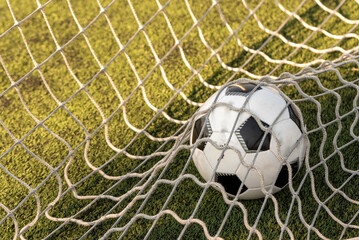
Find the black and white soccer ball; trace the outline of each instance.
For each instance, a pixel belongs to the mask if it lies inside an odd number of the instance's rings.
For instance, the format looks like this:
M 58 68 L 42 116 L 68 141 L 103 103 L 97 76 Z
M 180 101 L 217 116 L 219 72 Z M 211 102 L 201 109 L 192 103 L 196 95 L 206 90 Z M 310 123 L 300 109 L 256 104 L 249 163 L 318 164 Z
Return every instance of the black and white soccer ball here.
M 286 162 L 290 165 L 293 178 L 302 164 L 307 146 L 303 133 L 304 124 L 300 121 L 299 108 L 292 103 L 288 104 L 284 97 L 272 87 L 247 82 L 232 84 L 210 97 L 200 108 L 199 112 L 208 112 L 195 117 L 191 133 L 190 142 L 196 146 L 193 155 L 194 163 L 202 177 L 208 182 L 214 173 L 214 180 L 222 185 L 227 193 L 232 196 L 236 195 L 243 182 L 239 195 L 239 199 L 254 199 L 264 197 L 265 193 L 261 190 L 261 180 L 265 190 L 275 194 L 288 184 L 289 178 L 289 171 Z M 214 104 L 213 108 L 207 111 Z

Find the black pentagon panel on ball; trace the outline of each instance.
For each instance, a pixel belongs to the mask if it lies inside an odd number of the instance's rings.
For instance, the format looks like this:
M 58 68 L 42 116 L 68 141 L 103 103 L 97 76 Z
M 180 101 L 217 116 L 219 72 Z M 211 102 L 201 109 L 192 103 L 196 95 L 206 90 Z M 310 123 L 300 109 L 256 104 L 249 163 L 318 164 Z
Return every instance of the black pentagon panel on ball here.
M 215 177 L 215 181 L 221 184 L 224 188 L 227 193 L 234 195 L 236 195 L 242 183 L 242 182 L 238 177 L 236 174 L 231 174 L 219 173 L 217 172 Z M 248 188 L 243 184 L 240 194 L 246 191 Z
M 261 88 L 259 85 L 255 90 L 255 87 L 258 85 L 251 83 L 244 83 L 240 84 L 235 84 L 228 86 L 226 90 L 225 95 L 235 95 L 246 96 L 250 94 L 250 92 L 254 90 L 257 91 L 261 89 Z
M 269 150 L 270 144 L 271 134 L 269 133 L 264 137 L 265 133 L 259 126 L 256 120 L 252 117 L 250 117 L 237 129 L 235 133 L 239 141 L 243 147 L 245 151 L 257 151 L 263 138 L 264 138 L 264 140 L 260 150 L 263 151 Z M 269 126 L 269 125 L 262 121 L 261 122 L 265 128 Z
M 195 143 L 198 139 L 200 135 L 202 129 L 204 126 L 203 132 L 200 139 L 210 137 L 212 133 L 212 130 L 208 119 L 206 122 L 206 116 L 203 116 L 195 121 L 193 130 L 192 135 L 192 143 Z M 204 142 L 200 143 L 197 148 L 203 151 L 206 145 L 206 144 L 205 140 Z
M 283 187 L 288 184 L 289 171 L 287 165 L 283 165 L 281 170 L 279 174 L 275 183 L 275 187 L 276 186 L 280 188 L 284 188 Z M 294 177 L 298 171 L 299 167 L 299 159 L 297 159 L 297 160 L 291 163 L 290 164 L 290 165 L 292 169 L 292 176 Z
M 301 132 L 302 132 L 301 126 L 300 122 L 299 117 L 294 110 L 291 104 L 290 106 L 289 104 L 288 108 L 290 119 L 297 125 Z

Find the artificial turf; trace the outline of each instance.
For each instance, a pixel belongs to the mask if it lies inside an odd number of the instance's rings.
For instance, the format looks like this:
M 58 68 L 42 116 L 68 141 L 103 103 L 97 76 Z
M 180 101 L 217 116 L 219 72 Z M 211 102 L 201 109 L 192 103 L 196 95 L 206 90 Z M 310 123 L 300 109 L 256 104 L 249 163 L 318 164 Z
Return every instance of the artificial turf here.
M 70 1 L 72 9 L 88 40 L 81 34 L 71 13 L 68 2 L 64 0 L 42 1 L 46 5 L 43 10 L 59 45 L 64 46 L 63 53 L 74 75 L 69 70 L 48 29 L 42 12 L 38 11 L 20 25 L 34 59 L 40 65 L 41 75 L 34 65 L 17 26 L 0 37 L 0 55 L 5 65 L 0 68 L 0 118 L 13 136 L 0 127 L 0 203 L 14 211 L 15 222 L 10 216 L 1 223 L 0 234 L 2 239 L 14 238 L 15 224 L 20 229 L 34 221 L 22 235 L 28 239 L 40 239 L 50 235 L 48 239 L 98 239 L 110 229 L 123 226 L 129 222 L 144 201 L 139 199 L 125 214 L 102 221 L 93 228 L 72 222 L 55 221 L 42 214 L 39 219 L 35 219 L 37 211 L 43 212 L 58 196 L 60 187 L 56 176 L 44 162 L 56 170 L 62 182 L 62 194 L 70 187 L 65 178 L 73 184 L 79 196 L 96 196 L 101 194 L 118 197 L 132 189 L 141 179 L 136 176 L 114 181 L 92 170 L 86 162 L 85 155 L 94 167 L 104 166 L 101 170 L 109 176 L 122 176 L 131 171 L 142 173 L 152 168 L 163 157 L 159 156 L 145 160 L 131 158 L 112 149 L 106 141 L 103 117 L 108 118 L 108 140 L 118 149 L 126 148 L 126 153 L 144 157 L 159 149 L 163 143 L 150 140 L 142 131 L 139 135 L 127 125 L 120 104 L 125 99 L 127 121 L 136 129 L 144 129 L 155 138 L 172 136 L 183 125 L 171 122 L 148 107 L 144 95 L 153 106 L 166 112 L 171 118 L 186 121 L 198 108 L 188 103 L 167 84 L 142 30 L 134 37 L 139 27 L 127 1 L 99 1 L 106 11 L 118 39 L 112 33 L 104 13 L 92 22 L 101 11 L 96 1 Z M 293 182 L 295 189 L 306 178 L 299 194 L 302 208 L 299 215 L 298 204 L 294 203 L 287 226 L 293 232 L 295 239 L 318 239 L 318 235 L 303 224 L 301 217 L 310 225 L 314 219 L 314 226 L 327 238 L 338 239 L 344 229 L 323 208 L 319 208 L 319 214 L 314 218 L 318 205 L 313 195 L 314 190 L 322 202 L 333 193 L 327 182 L 338 188 L 352 175 L 342 169 L 341 157 L 346 168 L 355 171 L 359 163 L 358 144 L 357 110 L 336 122 L 336 107 L 340 98 L 341 104 L 337 112 L 342 115 L 356 109 L 358 104 L 358 83 L 331 91 L 323 91 L 315 80 L 305 80 L 298 83 L 302 90 L 320 103 L 321 112 L 315 103 L 299 93 L 293 85 L 283 86 L 282 91 L 300 106 L 308 131 L 311 144 L 309 163 L 311 167 L 321 162 L 320 152 L 325 158 L 333 153 L 335 143 L 340 147 L 355 139 L 351 145 L 346 146 L 312 171 L 314 178 L 314 189 L 304 166 Z M 191 101 L 202 103 L 216 91 L 201 83 L 201 78 L 208 84 L 220 86 L 230 79 L 253 78 L 246 74 L 225 69 L 203 43 L 184 0 L 173 0 L 164 9 L 189 64 L 201 74 L 194 76 L 183 60 L 162 11 L 143 28 L 159 58 L 167 79 L 176 90 L 184 86 L 182 91 Z M 233 36 L 221 47 L 230 34 L 215 6 L 211 10 L 202 20 L 199 25 L 205 39 L 214 51 L 220 47 L 218 54 L 223 62 L 231 67 L 240 67 L 257 76 L 271 75 L 278 76 L 284 72 L 296 73 L 302 69 L 288 64 L 280 65 L 266 61 L 262 56 L 250 53 L 238 45 L 237 39 Z M 80 213 L 74 218 L 90 222 L 112 214 L 119 214 L 136 195 L 138 191 L 121 201 L 100 197 L 90 207 L 79 212 L 93 200 L 75 198 L 73 191 L 67 191 L 48 212 L 51 216 L 61 219 Z M 260 29 L 253 15 L 242 25 L 249 12 L 242 2 L 224 0 L 219 5 L 231 29 L 241 26 L 236 33 L 242 44 L 252 49 L 258 49 L 271 36 Z M 216 234 L 229 207 L 218 190 L 208 188 L 195 215 L 206 224 L 210 235 Z M 190 179 L 184 178 L 179 183 L 166 208 L 174 211 L 183 220 L 191 216 L 203 189 Z M 316 49 L 330 48 L 338 41 L 319 32 L 313 33 L 292 16 L 279 33 L 293 43 L 305 43 Z M 350 202 L 337 193 L 325 203 L 335 216 L 343 222 L 358 225 L 357 213 L 359 205 Z M 266 0 L 255 12 L 265 28 L 275 31 L 289 17 L 272 1 Z M 238 206 L 233 208 L 219 236 L 228 239 L 246 239 L 250 232 L 245 228 L 242 211 Z M 276 220 L 273 201 L 268 199 L 257 226 L 264 239 L 279 239 L 281 229 Z M 149 239 L 176 239 L 184 227 L 170 215 L 162 215 L 149 235 Z M 158 184 L 140 212 L 151 216 L 158 214 L 173 188 L 172 184 Z M 116 231 L 108 235 L 109 239 L 143 239 L 154 221 L 139 217 L 126 232 Z M 297 13 L 308 25 L 319 26 L 329 15 L 313 1 L 307 0 Z M 162 179 L 176 180 L 185 167 L 190 151 L 182 149 L 165 170 L 161 168 L 156 177 L 163 171 Z M 273 59 L 283 59 L 296 49 L 273 36 L 261 50 Z M 158 11 L 156 1 L 131 0 L 139 21 L 144 25 Z M 18 23 L 37 9 L 36 0 L 8 0 Z M 287 59 L 297 63 L 310 62 L 319 57 L 332 60 L 341 55 L 337 51 L 323 55 L 301 48 Z M 358 37 L 359 29 L 350 30 L 354 25 L 345 23 L 336 16 L 332 16 L 321 28 L 333 34 L 342 35 L 351 30 Z M 279 217 L 284 223 L 291 204 L 292 194 L 287 187 L 275 195 L 279 205 Z M 6 1 L 0 1 L 0 35 L 15 24 Z M 344 85 L 333 70 L 317 75 L 325 88 L 334 89 Z M 358 19 L 359 5 L 353 0 L 347 0 L 337 12 L 351 20 Z M 247 210 L 249 224 L 253 226 L 264 199 L 249 201 L 242 201 Z M 212 5 L 212 1 L 188 1 L 194 14 L 199 20 Z M 346 81 L 358 80 L 358 65 L 347 64 L 337 69 Z M 206 238 L 199 224 L 190 224 L 183 236 L 185 240 Z M 342 189 L 351 199 L 358 200 L 358 177 L 354 176 Z M 32 188 L 40 187 L 36 190 L 42 207 L 38 209 L 34 193 L 28 197 L 29 189 L 7 173 L 5 169 Z M 340 41 L 338 46 L 348 50 L 358 45 L 358 38 L 351 37 Z M 293 11 L 303 2 L 299 0 L 285 1 L 281 3 L 288 11 Z M 203 181 L 191 160 L 185 171 Z M 359 237 L 359 229 L 347 228 L 343 238 Z M 333 10 L 340 2 L 336 0 L 322 2 Z M 39 126 L 23 105 L 40 121 L 46 119 L 43 126 Z M 247 3 L 252 10 L 261 2 L 256 0 Z M 167 151 L 175 142 L 170 141 L 159 151 Z M 330 123 L 320 130 L 318 122 L 318 114 L 323 124 Z M 0 211 L 1 220 L 7 215 L 3 206 Z M 45 127 L 64 140 L 60 140 L 48 132 Z M 101 71 L 101 65 L 106 66 L 107 74 Z M 127 56 L 131 59 L 136 75 L 130 65 Z M 69 147 L 75 152 L 69 159 Z M 121 48 L 117 40 L 126 48 L 118 54 Z M 55 99 L 65 104 L 61 109 Z M 100 64 L 94 59 L 92 48 Z M 290 238 L 285 231 L 282 238 Z M 141 91 L 138 80 L 143 81 Z M 97 102 L 97 108 L 90 98 Z M 151 184 L 144 192 L 150 190 Z

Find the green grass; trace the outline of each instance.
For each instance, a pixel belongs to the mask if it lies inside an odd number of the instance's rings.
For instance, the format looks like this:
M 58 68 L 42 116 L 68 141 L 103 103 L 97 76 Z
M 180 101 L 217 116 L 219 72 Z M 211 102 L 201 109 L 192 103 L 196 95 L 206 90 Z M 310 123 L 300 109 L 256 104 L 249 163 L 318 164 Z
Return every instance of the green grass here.
M 20 24 L 36 63 L 46 62 L 40 68 L 51 92 L 49 92 L 38 71 L 34 71 L 16 85 L 26 106 L 37 119 L 42 120 L 52 114 L 44 123 L 46 127 L 66 141 L 75 152 L 71 161 L 68 146 L 40 126 L 30 133 L 22 142 L 33 153 L 54 168 L 62 181 L 62 193 L 68 189 L 65 179 L 65 166 L 70 162 L 67 172 L 68 179 L 74 184 L 87 177 L 77 185 L 76 192 L 82 196 L 101 194 L 111 188 L 106 195 L 122 196 L 142 179 L 133 177 L 120 181 L 109 180 L 91 170 L 84 159 L 86 134 L 93 135 L 88 146 L 88 159 L 95 168 L 109 163 L 101 170 L 110 176 L 121 176 L 135 169 L 143 160 L 132 159 L 111 149 L 107 143 L 101 115 L 84 90 L 79 91 L 79 85 L 70 73 L 60 52 L 46 60 L 57 49 L 40 11 Z M 54 0 L 43 9 L 60 46 L 67 44 L 63 51 L 74 74 L 80 83 L 87 84 L 101 69 L 92 55 L 83 35 L 71 40 L 79 32 L 66 1 Z M 200 73 L 205 82 L 218 86 L 225 83 L 234 73 L 222 67 L 214 56 L 202 69 L 203 64 L 212 54 L 201 42 L 196 28 L 190 30 L 193 23 L 184 1 L 174 0 L 165 9 L 178 40 L 186 35 L 181 44 L 188 61 L 195 70 L 201 68 Z M 142 81 L 157 63 L 142 31 L 132 39 L 139 27 L 126 1 L 117 1 L 106 11 L 118 38 L 126 46 L 126 51 Z M 141 129 L 157 114 L 146 105 L 137 79 L 122 51 L 106 69 L 120 95 L 126 102 L 127 119 L 135 127 Z M 137 134 L 126 125 L 122 109 L 114 113 L 122 102 L 105 74 L 101 73 L 85 87 L 87 91 L 98 104 L 106 118 L 114 114 L 108 123 L 109 141 L 118 148 L 125 148 Z M 161 62 L 169 82 L 177 89 L 182 87 L 193 74 L 183 62 L 178 47 L 166 56 L 175 43 L 162 12 L 144 28 L 159 58 L 167 57 Z M 36 123 L 23 106 L 3 67 L 0 67 L 0 118 L 16 139 L 21 139 L 35 127 Z M 188 120 L 197 109 L 178 95 L 166 106 L 175 93 L 165 83 L 158 66 L 143 84 L 148 99 L 157 109 L 163 109 L 170 117 L 180 120 Z M 29 189 L 0 169 L 0 202 L 10 210 L 19 206 L 14 213 L 19 229 L 30 223 L 36 216 L 36 200 L 33 194 L 18 206 L 29 193 Z M 39 186 L 52 171 L 18 144 L 0 160 L 1 165 L 32 188 Z M 0 38 L 0 54 L 13 81 L 17 81 L 30 72 L 34 66 L 17 27 Z M 336 136 L 339 147 L 352 140 L 350 129 L 356 115 L 352 113 L 340 120 L 325 127 L 327 142 L 321 147 L 323 132 L 319 130 L 311 131 L 310 167 L 320 163 L 320 151 L 326 158 L 334 151 L 333 140 Z M 86 31 L 86 35 L 101 64 L 106 65 L 120 49 L 103 14 Z M 322 202 L 332 194 L 325 179 L 338 189 L 351 175 L 342 170 L 339 153 L 327 160 L 327 170 L 321 165 L 313 171 L 315 190 Z M 229 207 L 219 192 L 211 188 L 206 193 L 195 216 L 205 222 L 211 236 L 216 233 Z M 188 178 L 180 182 L 166 208 L 174 211 L 184 220 L 192 214 L 203 189 Z M 204 37 L 213 49 L 217 49 L 229 34 L 217 11 L 214 7 L 200 24 Z M 321 119 L 323 124 L 335 119 L 335 107 L 338 99 L 332 92 L 320 97 L 315 95 L 323 92 L 315 81 L 307 80 L 298 83 L 303 91 L 317 100 L 322 106 Z M 119 202 L 101 198 L 75 218 L 85 221 L 95 221 L 110 211 L 114 214 L 121 212 L 138 192 Z M 270 36 L 261 30 L 252 16 L 237 32 L 242 44 L 257 50 Z M 249 232 L 244 226 L 243 213 L 239 207 L 234 207 L 220 234 L 224 239 L 247 239 Z M 75 198 L 69 190 L 49 212 L 52 217 L 65 218 L 77 213 L 92 201 Z M 294 85 L 281 88 L 291 99 L 302 100 L 298 102 L 309 131 L 317 129 L 317 106 L 299 94 Z M 218 52 L 223 62 L 232 67 L 241 67 L 252 55 L 237 45 L 233 36 Z M 276 65 L 257 55 L 243 69 L 261 76 L 268 74 L 279 75 L 283 72 L 297 73 L 300 68 L 284 64 L 272 72 Z M 164 215 L 158 220 L 149 239 L 176 239 L 184 227 L 169 215 Z M 255 13 L 266 27 L 275 31 L 287 17 L 272 1 L 266 1 Z M 277 239 L 281 230 L 275 219 L 273 202 L 268 200 L 257 227 L 265 239 Z M 160 183 L 140 212 L 153 216 L 159 212 L 174 186 Z M 249 13 L 240 1 L 221 1 L 221 9 L 232 29 L 236 29 Z M 326 203 L 337 218 L 346 223 L 350 221 L 359 208 L 337 194 Z M 81 26 L 85 27 L 96 17 L 100 10 L 95 0 L 70 2 Z M 318 206 L 313 196 L 309 176 L 307 176 L 300 194 L 303 218 L 311 224 Z M 43 239 L 63 223 L 50 220 L 44 215 L 22 235 L 28 239 Z M 343 227 L 336 222 L 321 208 L 314 225 L 324 236 L 334 239 L 339 238 Z M 201 84 L 199 77 L 195 75 L 182 91 L 192 101 L 203 102 L 216 91 Z M 56 177 L 53 173 L 37 191 L 41 205 L 41 213 L 58 195 L 59 185 Z M 150 140 L 142 132 L 126 150 L 129 154 L 145 156 L 157 150 L 162 143 Z M 166 137 L 174 134 L 182 126 L 171 122 L 160 115 L 145 129 L 153 136 Z M 309 24 L 317 26 L 329 15 L 313 2 L 308 0 L 297 13 Z M 292 18 L 279 33 L 295 43 L 302 43 L 312 32 L 302 26 L 300 22 Z M 282 59 L 295 50 L 274 36 L 262 50 L 273 59 Z M 68 222 L 52 235 L 50 239 L 77 239 L 91 228 Z M 293 206 L 288 225 L 296 239 L 307 239 L 308 230 L 300 220 L 297 201 Z M 164 172 L 163 178 L 173 180 L 178 178 L 189 156 L 189 151 L 182 150 Z M 133 5 L 142 24 L 146 23 L 158 9 L 154 1 L 133 0 Z M 334 91 L 341 96 L 340 115 L 350 112 L 355 104 L 357 91 L 353 86 Z M 36 1 L 10 0 L 16 19 L 20 21 L 37 9 Z M 142 239 L 154 221 L 139 218 L 124 235 L 124 239 Z M 357 154 L 359 145 L 357 141 L 341 150 L 346 168 L 356 171 L 359 161 Z M 279 204 L 279 216 L 284 223 L 290 206 L 291 194 L 287 187 L 275 196 Z M 345 34 L 352 26 L 333 16 L 321 28 L 334 34 Z M 118 219 L 104 220 L 89 232 L 85 239 L 97 239 L 105 234 Z M 307 43 L 313 48 L 324 49 L 332 46 L 337 41 L 317 32 Z M 0 1 L 0 35 L 14 24 L 5 1 Z M 250 201 L 242 201 L 248 211 L 249 225 L 254 224 L 264 199 Z M 343 85 L 332 71 L 318 75 L 325 88 L 333 89 Z M 354 0 L 349 0 L 337 11 L 349 19 L 356 19 L 359 8 Z M 320 55 L 301 48 L 289 60 L 299 63 L 315 60 Z M 359 200 L 358 190 L 359 179 L 356 175 L 341 189 L 352 199 Z M 1 239 L 10 239 L 14 236 L 15 224 L 9 216 L 1 225 L 0 232 Z M 4 154 L 15 142 L 4 128 L 0 127 L 0 156 Z M 192 9 L 197 20 L 211 7 L 211 1 L 190 1 Z M 348 64 L 337 69 L 348 82 L 358 78 L 357 65 Z M 190 224 L 184 235 L 185 239 L 205 239 L 202 228 L 196 224 Z M 138 210 L 144 200 L 138 200 L 115 226 L 124 226 Z M 153 157 L 135 171 L 141 173 L 154 166 L 162 157 Z M 358 45 L 358 39 L 351 38 L 340 42 L 338 46 L 348 49 Z M 191 160 L 185 172 L 203 181 Z M 280 1 L 287 9 L 294 11 L 301 1 Z M 303 167 L 293 182 L 296 189 L 306 174 Z M 359 236 L 359 230 L 350 228 L 344 233 L 345 238 Z M 74 118 L 63 107 L 54 112 L 58 106 L 51 93 L 61 102 L 67 101 L 65 106 Z M 335 8 L 340 1 L 325 1 L 326 7 Z M 338 56 L 338 52 L 322 56 L 331 61 Z M 116 239 L 124 232 L 114 232 L 109 239 Z M 170 140 L 161 151 L 165 151 L 174 145 Z M 247 4 L 253 9 L 259 4 L 257 0 Z M 359 136 L 359 126 L 353 126 L 354 135 Z M 6 216 L 6 210 L 0 209 L 0 220 Z M 311 239 L 318 239 L 317 233 L 310 231 Z M 232 78 L 249 77 L 241 72 Z M 105 7 L 112 1 L 102 0 L 101 4 Z M 351 223 L 358 225 L 358 218 Z M 284 240 L 290 236 L 285 232 Z M 359 34 L 358 28 L 352 32 Z

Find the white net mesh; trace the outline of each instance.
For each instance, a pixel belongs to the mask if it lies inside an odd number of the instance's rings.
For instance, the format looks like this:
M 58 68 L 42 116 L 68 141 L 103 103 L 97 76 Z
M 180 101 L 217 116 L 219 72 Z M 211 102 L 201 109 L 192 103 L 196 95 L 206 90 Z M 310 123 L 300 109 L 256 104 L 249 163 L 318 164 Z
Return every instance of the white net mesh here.
M 155 1 L 54 1 L 5 0 L 0 2 L 0 168 L 1 188 L 0 195 L 1 235 L 5 239 L 59 239 L 158 239 L 191 238 L 257 239 L 318 238 L 345 239 L 359 236 L 358 199 L 358 140 L 359 64 L 357 55 L 359 38 L 359 3 L 353 0 L 333 1 L 306 0 L 284 1 L 189 1 L 185 0 Z M 190 145 L 188 140 L 195 112 L 209 96 L 226 84 L 240 78 L 270 84 L 285 93 L 301 110 L 307 129 L 304 135 L 310 140 L 310 150 L 300 171 L 287 187 L 275 195 L 266 193 L 266 198 L 248 201 L 229 198 L 223 189 L 212 188 L 218 183 L 203 181 L 191 159 L 194 145 Z

